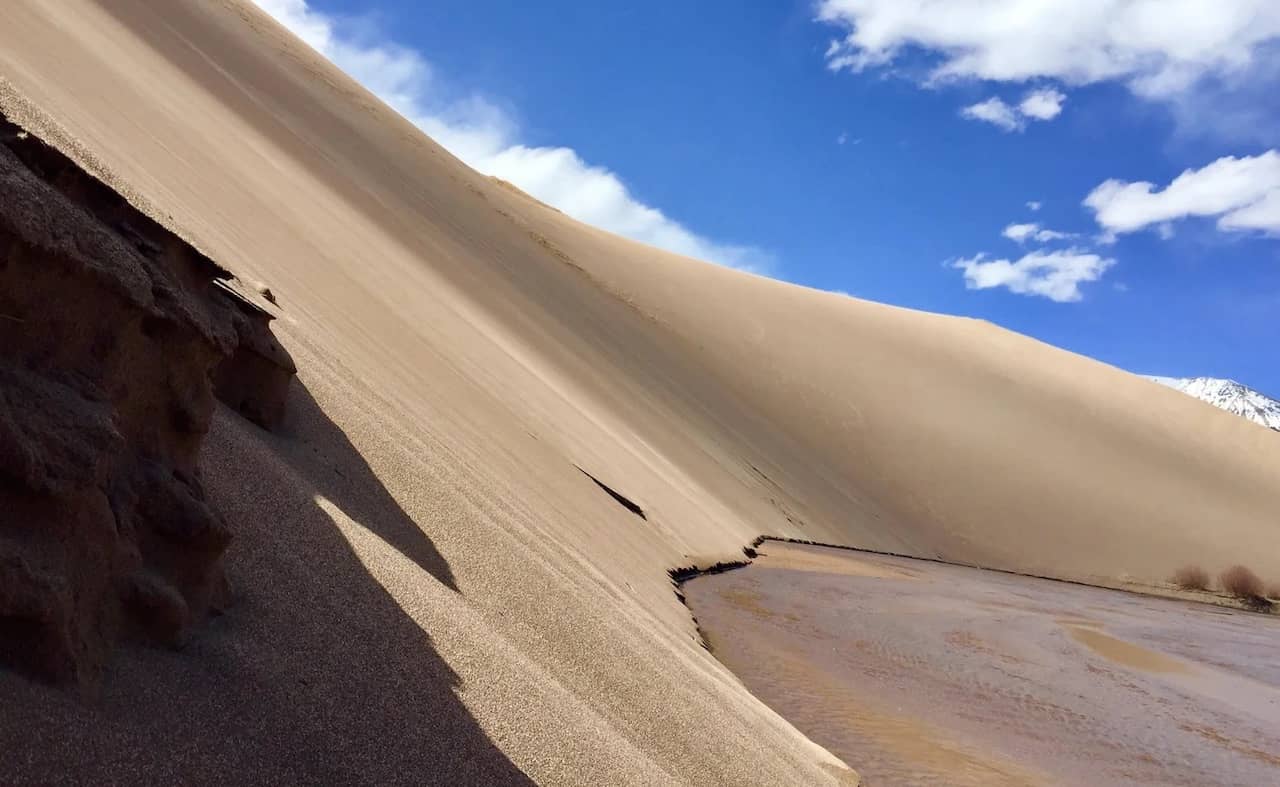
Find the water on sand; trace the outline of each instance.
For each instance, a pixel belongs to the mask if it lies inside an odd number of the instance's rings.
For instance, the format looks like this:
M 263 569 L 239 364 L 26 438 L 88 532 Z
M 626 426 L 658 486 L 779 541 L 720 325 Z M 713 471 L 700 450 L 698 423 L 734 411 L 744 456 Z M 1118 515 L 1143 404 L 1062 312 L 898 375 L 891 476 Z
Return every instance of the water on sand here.
M 742 570 L 697 579 L 684 586 L 688 601 L 715 653 L 755 693 L 812 738 L 859 770 L 869 784 L 1280 784 L 1280 619 L 1051 581 L 850 551 L 768 542 L 756 563 Z

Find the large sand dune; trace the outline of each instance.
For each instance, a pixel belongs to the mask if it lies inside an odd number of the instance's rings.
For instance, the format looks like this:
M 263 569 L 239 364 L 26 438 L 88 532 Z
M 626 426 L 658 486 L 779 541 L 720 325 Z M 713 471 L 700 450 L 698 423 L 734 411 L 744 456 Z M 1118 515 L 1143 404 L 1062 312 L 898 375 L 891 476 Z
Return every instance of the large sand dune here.
M 284 425 L 273 435 L 222 409 L 204 445 L 204 488 L 234 534 L 225 562 L 238 603 L 176 653 L 139 647 L 117 652 L 97 698 L 87 704 L 0 672 L 0 774 L 5 782 L 108 769 L 117 780 L 309 779 L 378 782 L 819 783 L 854 777 L 760 702 L 704 650 L 667 580 L 667 567 L 731 558 L 761 532 L 1074 578 L 1162 577 L 1187 560 L 1215 569 L 1238 560 L 1280 578 L 1280 442 L 1275 434 L 1157 384 L 980 322 L 913 312 L 792 286 L 665 253 L 587 227 L 468 169 L 244 0 L 14 0 L 0 4 L 0 71 L 4 112 L 59 147 L 239 278 L 265 281 L 280 299 L 275 332 L 299 368 Z M 644 509 L 643 520 L 619 504 L 579 469 Z

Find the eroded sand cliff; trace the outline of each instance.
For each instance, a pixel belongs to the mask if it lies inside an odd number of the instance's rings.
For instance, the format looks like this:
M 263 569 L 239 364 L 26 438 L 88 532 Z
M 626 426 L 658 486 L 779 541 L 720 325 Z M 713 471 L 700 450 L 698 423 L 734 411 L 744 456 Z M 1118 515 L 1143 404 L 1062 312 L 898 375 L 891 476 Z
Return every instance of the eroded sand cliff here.
M 279 420 L 293 365 L 267 329 L 268 314 L 235 291 L 231 275 L 137 210 L 58 151 L 0 115 L 0 465 L 0 664 L 55 682 L 94 687 L 117 636 L 132 633 L 161 644 L 179 645 L 192 625 L 226 605 L 229 595 L 220 559 L 233 533 L 209 502 L 200 481 L 199 450 L 214 411 L 214 376 L 234 407 L 268 427 Z

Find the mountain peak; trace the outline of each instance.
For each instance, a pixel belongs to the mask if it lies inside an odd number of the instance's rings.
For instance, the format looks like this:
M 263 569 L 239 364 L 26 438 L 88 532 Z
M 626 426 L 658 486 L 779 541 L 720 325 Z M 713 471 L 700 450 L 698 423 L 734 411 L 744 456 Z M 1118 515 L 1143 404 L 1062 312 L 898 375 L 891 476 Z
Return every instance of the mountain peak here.
M 1234 380 L 1208 377 L 1175 378 L 1151 375 L 1149 379 L 1175 389 L 1220 408 L 1280 432 L 1280 402 Z

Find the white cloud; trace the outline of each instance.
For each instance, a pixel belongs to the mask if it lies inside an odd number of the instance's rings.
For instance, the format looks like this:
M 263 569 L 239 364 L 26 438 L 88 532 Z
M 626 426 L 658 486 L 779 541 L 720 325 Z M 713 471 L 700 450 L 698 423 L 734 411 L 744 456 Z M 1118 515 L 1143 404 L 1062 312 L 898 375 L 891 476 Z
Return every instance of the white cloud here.
M 1111 81 L 1127 86 L 1135 95 L 1162 103 L 1171 112 L 1180 134 L 1275 144 L 1280 137 L 1280 107 L 1273 98 L 1280 73 L 1280 2 L 1273 0 L 912 0 L 817 0 L 817 18 L 841 31 L 825 52 L 828 68 L 838 71 L 883 68 L 916 75 L 926 84 L 968 79 L 1020 85 L 1036 79 L 1070 87 Z M 1052 104 L 1034 100 L 1025 114 L 1052 111 Z
M 1006 131 L 1020 130 L 1023 126 L 1023 120 L 1015 109 L 997 97 L 993 97 L 982 102 L 965 107 L 961 111 L 962 116 L 996 125 Z
M 967 289 L 986 289 L 1003 287 L 1017 294 L 1042 296 L 1058 302 L 1081 301 L 1080 284 L 1097 280 L 1116 263 L 1114 259 L 1103 257 L 1088 249 L 1073 247 L 1055 250 L 1038 249 L 1025 254 L 1016 261 L 1004 258 L 992 259 L 985 253 L 951 262 L 950 266 L 963 271 Z M 1011 223 L 1002 230 L 1002 236 L 1019 244 L 1035 241 L 1042 244 L 1078 236 L 1074 233 L 1062 232 L 1045 228 L 1037 223 Z
M 1174 94 L 1205 76 L 1234 74 L 1250 66 L 1263 45 L 1280 36 L 1280 3 L 1268 0 L 1041 0 L 819 0 L 818 18 L 840 28 L 844 35 L 826 51 L 830 68 L 858 70 L 891 64 L 907 51 L 920 49 L 936 56 L 930 79 L 969 78 L 1006 82 L 1046 78 L 1076 85 L 1119 79 L 1135 91 L 1148 97 Z
M 1015 107 L 1006 103 L 998 97 L 993 97 L 979 103 L 965 107 L 961 111 L 962 117 L 987 122 L 999 127 L 1006 131 L 1021 131 L 1025 126 L 1027 121 L 1046 121 L 1051 120 L 1061 113 L 1066 96 L 1057 90 L 1050 88 L 1029 91 Z
M 1098 280 L 1115 263 L 1115 259 L 1105 258 L 1089 251 L 1071 248 L 1057 251 L 1033 251 L 1014 261 L 1007 259 L 989 259 L 987 254 L 979 254 L 971 258 L 957 260 L 950 265 L 963 271 L 967 289 L 1007 288 L 1013 293 L 1046 297 L 1056 302 L 1073 302 L 1081 300 L 1080 284 Z
M 1109 236 L 1138 231 L 1154 225 L 1164 234 L 1172 234 L 1171 222 L 1190 217 L 1216 217 L 1218 228 L 1225 231 L 1259 231 L 1280 235 L 1280 152 L 1271 150 L 1254 157 L 1222 157 L 1198 170 L 1185 170 L 1161 190 L 1149 182 L 1128 182 L 1112 179 L 1101 184 L 1085 198 L 1084 205 L 1094 211 L 1097 222 Z
M 449 98 L 428 62 L 417 52 L 388 41 L 370 41 L 340 28 L 338 19 L 311 8 L 305 0 L 253 0 L 258 6 L 477 171 L 505 179 L 535 197 L 586 223 L 674 252 L 735 267 L 760 271 L 771 267 L 770 255 L 756 248 L 720 243 L 700 236 L 658 210 L 636 199 L 617 175 L 603 167 L 588 164 L 572 149 L 561 147 L 531 147 L 519 143 L 517 126 L 503 110 L 481 97 Z
M 1072 238 L 1076 237 L 1075 233 L 1064 232 L 1047 229 L 1041 229 L 1035 233 L 1035 240 L 1041 243 L 1047 243 L 1052 241 Z
M 1041 243 L 1048 243 L 1053 241 L 1075 237 L 1074 233 L 1062 232 L 1043 228 L 1037 223 L 1015 223 L 1006 226 L 1002 232 L 1002 236 L 1019 243 L 1024 243 L 1029 240 L 1034 240 Z
M 1026 223 L 1022 224 L 1010 224 L 1002 232 L 1003 236 L 1020 243 L 1026 240 L 1036 233 L 1039 228 L 1037 224 L 1033 223 Z
M 1029 201 L 1025 203 L 1025 204 L 1028 209 L 1033 212 L 1038 212 L 1042 207 L 1042 202 L 1038 201 Z
M 1064 94 L 1052 88 L 1046 88 L 1033 91 L 1027 94 L 1019 104 L 1019 112 L 1026 117 L 1044 121 L 1050 120 L 1058 116 L 1062 110 L 1062 105 L 1066 98 Z

